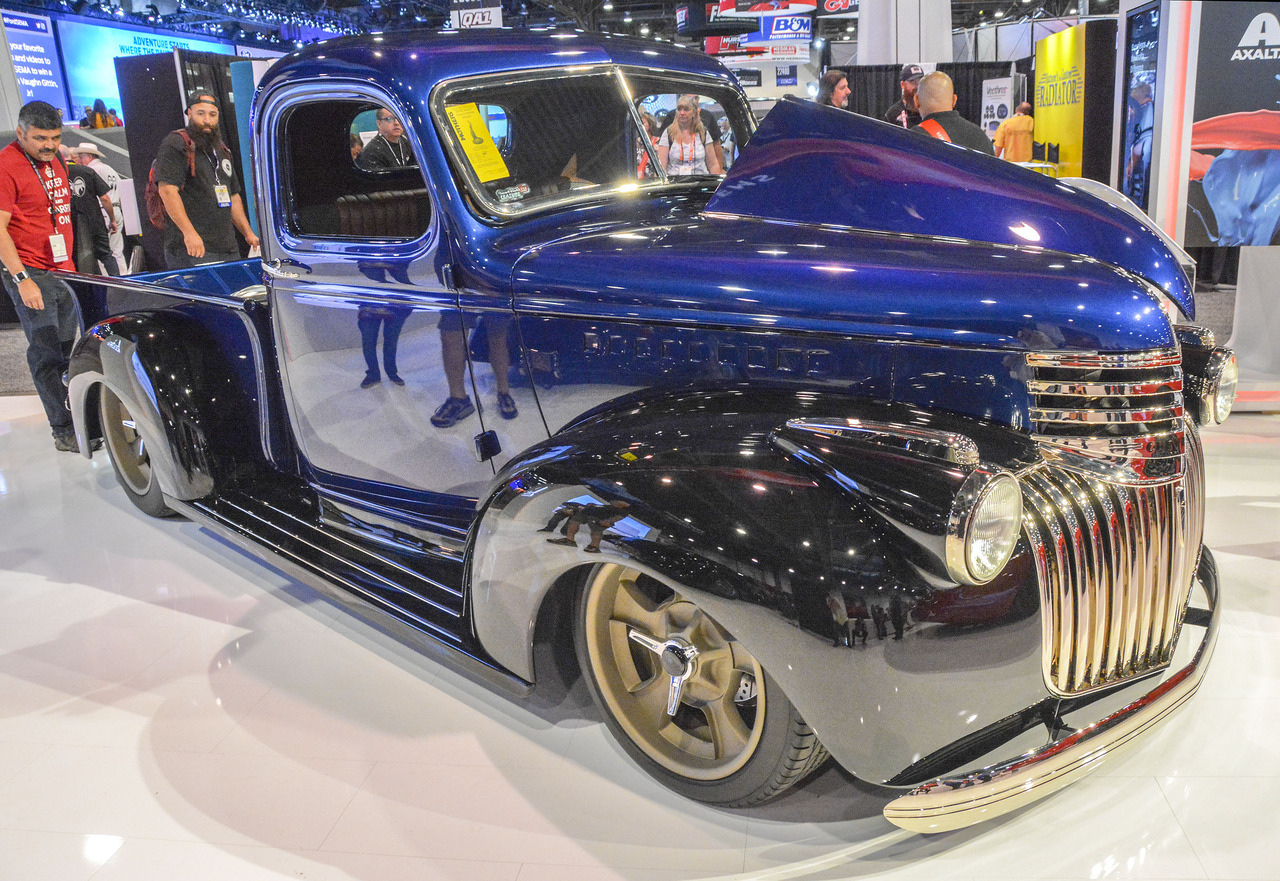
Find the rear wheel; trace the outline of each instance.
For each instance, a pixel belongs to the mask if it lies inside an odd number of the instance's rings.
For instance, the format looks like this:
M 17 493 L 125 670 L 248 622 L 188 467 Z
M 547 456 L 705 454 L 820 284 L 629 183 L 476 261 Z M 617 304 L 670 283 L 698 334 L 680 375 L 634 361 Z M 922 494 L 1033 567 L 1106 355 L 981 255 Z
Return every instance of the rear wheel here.
M 766 802 L 803 778 L 827 759 L 826 751 L 781 690 L 746 649 L 694 603 L 655 580 L 623 565 L 608 564 L 596 567 L 581 590 L 577 610 L 577 651 L 587 682 L 613 733 L 643 769 L 677 792 L 700 801 L 732 808 Z
M 166 517 L 176 515 L 166 504 L 154 473 L 144 439 L 138 432 L 134 418 L 124 402 L 105 383 L 100 385 L 100 419 L 106 448 L 119 482 L 134 505 L 150 516 Z

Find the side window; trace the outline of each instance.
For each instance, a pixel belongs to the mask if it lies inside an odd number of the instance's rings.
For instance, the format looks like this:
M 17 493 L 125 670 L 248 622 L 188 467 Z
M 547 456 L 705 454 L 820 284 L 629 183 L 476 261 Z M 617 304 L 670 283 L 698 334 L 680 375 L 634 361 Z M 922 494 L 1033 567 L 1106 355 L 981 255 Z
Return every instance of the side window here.
M 377 241 L 410 241 L 420 238 L 429 228 L 432 208 L 418 162 L 408 138 L 393 111 L 367 100 L 345 99 L 302 103 L 288 110 L 282 118 L 280 143 L 288 153 L 281 160 L 282 191 L 290 195 L 287 222 L 290 232 L 300 237 L 358 239 Z

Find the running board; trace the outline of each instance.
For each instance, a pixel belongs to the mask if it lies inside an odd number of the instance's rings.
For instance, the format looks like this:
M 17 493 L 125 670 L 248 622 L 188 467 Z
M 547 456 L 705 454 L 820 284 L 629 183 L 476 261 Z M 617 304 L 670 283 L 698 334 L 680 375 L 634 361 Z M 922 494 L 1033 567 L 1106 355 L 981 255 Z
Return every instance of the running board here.
M 359 617 L 432 658 L 456 668 L 474 678 L 521 697 L 531 694 L 533 685 L 507 671 L 487 656 L 468 631 L 461 589 L 462 561 L 425 555 L 408 562 L 372 553 L 346 534 L 323 529 L 304 516 L 281 505 L 234 492 L 220 497 L 195 501 L 181 501 L 166 497 L 169 507 L 325 595 Z

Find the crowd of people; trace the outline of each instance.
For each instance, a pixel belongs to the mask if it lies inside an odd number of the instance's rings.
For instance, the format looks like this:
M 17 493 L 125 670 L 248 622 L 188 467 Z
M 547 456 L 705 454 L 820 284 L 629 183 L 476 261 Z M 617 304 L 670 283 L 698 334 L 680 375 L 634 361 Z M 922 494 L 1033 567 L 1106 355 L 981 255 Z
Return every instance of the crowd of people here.
M 882 119 L 891 124 L 1013 162 L 1030 162 L 1034 128 L 1031 105 L 1025 101 L 1018 106 L 1014 114 L 999 125 L 992 141 L 978 125 L 965 118 L 955 109 L 957 101 L 953 82 L 947 74 L 939 71 L 926 74 L 920 64 L 907 64 L 902 67 L 899 76 L 900 95 L 897 101 L 884 112 Z M 830 69 L 820 77 L 815 102 L 821 105 L 847 110 L 851 91 L 846 73 L 838 69 Z

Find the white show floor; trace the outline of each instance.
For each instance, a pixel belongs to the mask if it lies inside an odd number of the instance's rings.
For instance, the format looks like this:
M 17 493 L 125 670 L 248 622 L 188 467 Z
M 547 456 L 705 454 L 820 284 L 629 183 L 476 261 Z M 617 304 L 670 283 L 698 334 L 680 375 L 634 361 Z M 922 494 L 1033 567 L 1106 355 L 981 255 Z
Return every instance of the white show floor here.
M 735 878 L 1101 879 L 1280 879 L 1280 467 L 1280 416 L 1239 415 L 1206 435 L 1210 503 L 1207 536 L 1222 571 L 1227 615 L 1211 672 L 1197 699 L 1139 751 L 1031 809 L 973 829 L 928 838 L 899 832 L 878 815 L 883 801 L 830 768 L 794 794 L 758 811 L 718 811 L 675 797 L 638 771 L 606 735 L 580 686 L 532 706 L 498 695 L 422 658 L 188 522 L 148 520 L 128 505 L 103 454 L 92 460 L 55 452 L 36 398 L 0 397 L 0 881 L 194 881 L 455 879 L 459 881 L 570 881 Z

